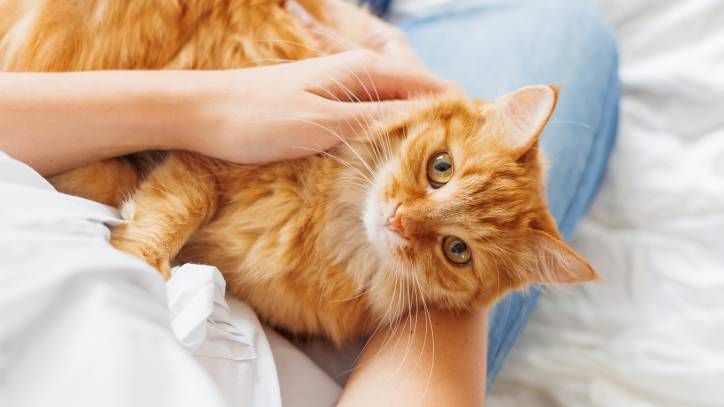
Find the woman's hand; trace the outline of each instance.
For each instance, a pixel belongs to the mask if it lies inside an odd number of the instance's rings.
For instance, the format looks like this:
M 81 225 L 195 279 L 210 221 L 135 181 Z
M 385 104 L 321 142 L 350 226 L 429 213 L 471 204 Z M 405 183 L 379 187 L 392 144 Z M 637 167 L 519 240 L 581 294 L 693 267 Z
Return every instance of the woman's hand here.
M 412 49 L 401 31 L 357 7 L 338 0 L 327 0 L 327 12 L 330 22 L 347 27 L 345 35 L 317 21 L 295 1 L 289 0 L 286 5 L 316 39 L 324 52 L 332 55 L 291 63 L 228 72 L 228 92 L 220 110 L 221 118 L 216 128 L 205 136 L 190 139 L 186 148 L 211 156 L 237 162 L 252 163 L 295 158 L 328 149 L 392 111 L 409 109 L 413 103 L 402 101 L 414 96 L 442 91 L 451 87 L 450 82 L 444 81 L 430 74 Z
M 382 56 L 369 50 L 359 49 L 338 54 L 291 63 L 217 73 L 224 76 L 222 96 L 211 102 L 209 116 L 218 118 L 205 133 L 187 138 L 180 147 L 225 160 L 243 163 L 256 163 L 295 158 L 328 149 L 394 110 L 409 109 L 414 102 L 404 100 L 412 96 L 442 91 L 448 84 L 423 71 L 398 62 L 385 60 Z
M 293 0 L 287 0 L 286 7 L 302 21 L 308 30 L 317 40 L 321 45 L 323 50 L 328 53 L 337 53 L 357 49 L 367 49 L 385 57 L 385 60 L 393 60 L 410 68 L 423 71 L 427 69 L 408 42 L 404 34 L 401 30 L 357 6 L 341 0 L 325 0 L 328 23 L 340 28 L 339 30 L 315 20 L 303 7 Z M 344 31 L 343 35 L 340 31 Z
M 331 0 L 329 13 L 335 18 L 354 18 L 368 35 L 345 38 L 307 17 L 305 24 L 329 52 L 341 52 L 334 55 L 285 64 L 255 68 L 219 71 L 113 71 L 58 73 L 0 73 L 0 149 L 27 163 L 47 177 L 98 160 L 154 149 L 187 149 L 221 159 L 242 163 L 255 163 L 294 158 L 328 149 L 391 111 L 409 109 L 415 102 L 405 100 L 412 96 L 445 90 L 450 84 L 429 74 L 399 32 L 380 20 L 336 0 Z

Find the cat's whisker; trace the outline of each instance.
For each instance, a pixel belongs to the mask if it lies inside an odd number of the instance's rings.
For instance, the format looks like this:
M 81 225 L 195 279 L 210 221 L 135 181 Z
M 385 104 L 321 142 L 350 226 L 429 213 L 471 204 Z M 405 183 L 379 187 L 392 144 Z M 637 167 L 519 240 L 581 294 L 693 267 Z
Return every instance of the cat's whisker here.
M 416 285 L 410 284 L 411 291 L 414 295 L 414 299 L 408 311 L 408 318 L 412 330 L 410 338 L 408 341 L 408 348 L 405 353 L 409 353 L 411 350 L 413 341 L 416 340 L 419 318 L 419 306 L 421 294 L 418 286 Z M 418 356 L 413 366 L 406 369 L 411 372 L 415 371 L 421 362 L 424 355 L 423 352 L 418 352 Z M 427 340 L 428 328 L 426 320 L 425 322 L 425 331 L 422 344 L 419 348 L 424 351 Z M 414 312 L 414 320 L 410 317 L 410 312 Z M 417 279 L 416 275 L 412 273 L 413 278 Z
M 311 151 L 318 153 L 335 160 L 349 168 L 356 171 L 362 177 L 367 181 L 369 185 L 373 185 L 373 181 L 369 178 L 361 171 L 357 168 L 351 165 L 350 163 L 343 159 L 326 151 L 310 147 L 302 146 L 292 146 L 292 148 L 300 149 L 304 150 Z
M 398 275 L 396 271 L 392 276 L 395 282 L 395 288 L 396 290 L 399 284 L 399 295 L 394 296 L 394 301 L 391 301 L 388 310 L 392 311 L 389 317 L 386 311 L 383 321 L 386 321 L 388 328 L 386 332 L 385 337 L 372 360 L 376 360 L 379 358 L 380 354 L 390 342 L 395 335 L 399 326 L 399 317 L 401 308 L 404 301 L 403 292 L 403 281 L 397 277 Z
M 364 129 L 365 133 L 374 153 L 373 161 L 377 168 L 382 162 L 381 153 L 375 142 L 375 138 L 370 136 L 369 127 L 370 129 L 370 119 L 363 116 L 364 124 L 359 117 L 355 117 L 356 124 L 359 128 Z M 358 102 L 363 101 L 358 97 L 346 86 L 328 74 L 328 78 L 338 86 L 347 96 L 351 100 Z M 251 61 L 251 65 L 258 65 L 265 62 L 274 62 L 283 63 L 296 61 L 291 59 L 279 58 L 262 58 Z M 373 100 L 372 95 L 359 76 L 351 70 L 347 69 L 350 74 L 354 76 L 367 94 L 370 100 Z M 333 100 L 343 102 L 338 96 L 325 87 L 319 88 L 324 91 Z M 289 43 L 295 45 L 303 46 L 303 44 L 292 41 L 280 40 L 255 40 L 259 42 L 278 42 Z M 317 52 L 322 52 L 307 46 L 306 46 L 304 47 Z M 348 118 L 345 120 L 347 124 L 354 128 L 350 123 Z M 378 102 L 379 96 L 373 83 Z M 369 163 L 363 162 L 366 167 L 370 167 Z
M 385 128 L 380 129 L 381 136 L 382 140 L 385 150 L 389 157 L 392 153 L 392 145 L 391 145 L 389 129 L 385 127 Z M 405 133 L 405 138 L 406 136 L 407 128 L 403 126 L 403 130 Z
M 381 166 L 383 162 L 382 156 L 382 152 L 376 141 L 377 137 L 371 134 L 373 131 L 378 134 L 381 134 L 379 126 L 372 126 L 371 113 L 367 115 L 362 116 L 365 125 L 362 126 L 359 118 L 356 118 L 360 127 L 364 129 L 366 138 L 368 142 L 372 147 L 376 167 L 377 166 Z M 362 100 L 358 97 L 346 86 L 330 77 L 347 95 L 350 98 L 358 102 L 362 102 Z M 356 73 L 349 69 L 346 69 L 358 82 L 368 96 L 368 100 L 373 100 L 372 95 L 362 80 Z
M 401 325 L 407 325 L 414 330 L 407 334 L 407 343 L 405 352 L 395 372 L 393 377 L 397 376 L 402 370 L 406 362 L 413 345 L 415 330 L 414 332 L 415 327 L 410 314 L 412 306 L 411 298 L 412 290 L 411 292 L 412 287 L 410 284 L 406 284 L 407 300 L 407 312 L 401 312 L 396 325 L 398 327 Z M 398 336 L 394 346 L 397 347 L 402 335 Z M 406 322 L 400 321 L 406 317 Z
M 415 333 L 418 326 L 418 319 L 419 315 L 422 311 L 419 305 L 423 295 L 419 286 L 419 282 L 415 281 L 414 289 L 415 297 L 415 326 Z M 420 348 L 424 350 L 427 343 L 428 328 L 426 319 L 425 324 L 425 329 L 422 346 Z M 414 366 L 411 369 L 411 371 L 415 371 L 417 367 L 422 361 L 423 352 L 419 352 L 419 354 Z M 416 274 L 413 274 L 413 279 L 417 280 Z
M 375 139 L 375 144 L 380 137 L 379 136 L 384 136 L 384 144 L 380 143 L 380 146 L 384 149 L 386 146 L 386 155 L 388 159 L 391 154 L 391 149 L 389 137 L 390 136 L 389 131 L 386 127 L 382 129 L 378 129 L 378 135 Z M 370 82 L 372 89 L 375 93 L 375 99 L 377 102 L 381 101 L 379 92 L 377 91 L 377 87 L 372 79 L 372 77 L 367 69 L 368 68 L 364 68 L 365 73 Z
M 400 303 L 399 310 L 393 322 L 394 328 L 390 331 L 388 336 L 382 344 L 378 353 L 382 351 L 388 344 L 396 349 L 400 346 L 400 341 L 403 340 L 402 335 L 396 335 L 398 330 L 404 331 L 406 325 L 413 329 L 412 335 L 407 334 L 407 344 L 404 356 L 395 372 L 394 376 L 398 375 L 406 362 L 412 348 L 412 344 L 414 339 L 416 326 L 416 320 L 414 321 L 410 318 L 410 314 L 413 302 L 412 298 L 413 288 L 409 283 L 404 280 L 400 279 L 401 284 L 405 284 L 406 289 L 405 291 L 406 295 Z M 396 275 L 403 275 L 401 266 L 397 266 L 395 271 Z M 396 337 L 395 344 L 390 344 L 391 337 Z M 403 318 L 408 318 L 404 323 L 402 320 Z
M 390 334 L 387 339 L 389 339 L 393 336 L 396 331 L 397 327 L 396 323 L 399 319 L 400 310 L 404 301 L 403 289 L 404 287 L 404 282 L 395 276 L 397 282 L 398 280 L 400 288 L 399 291 L 399 295 L 394 305 L 394 310 L 392 313 L 390 318 L 388 318 L 388 327 L 390 330 Z M 387 341 L 383 342 L 383 347 L 387 342 Z
M 316 34 L 325 38 L 333 41 L 340 51 L 336 52 L 342 52 L 345 50 L 350 50 L 354 49 L 347 45 L 348 44 L 341 40 L 339 35 L 336 34 L 331 30 L 325 32 L 320 30 L 311 28 L 307 28 L 307 31 Z
M 269 57 L 267 58 L 259 58 L 251 60 L 246 63 L 239 66 L 239 68 L 242 68 L 258 66 L 267 63 L 265 62 L 270 62 L 278 64 L 285 63 L 297 62 L 297 60 L 285 58 L 279 58 Z
M 331 76 L 332 75 L 327 74 L 328 78 L 338 86 L 347 96 L 350 99 L 357 102 L 361 102 L 361 100 L 346 86 Z M 367 129 L 370 127 L 369 119 L 365 118 L 365 124 L 359 117 L 355 117 L 357 124 L 362 131 L 364 131 L 369 140 L 369 133 Z M 333 95 L 334 94 L 325 88 L 325 91 Z M 365 162 L 365 166 L 366 164 L 369 169 L 369 164 Z M 376 166 L 379 165 L 379 162 L 375 162 Z M 338 101 L 340 101 L 338 97 L 335 96 Z
M 294 41 L 286 40 L 262 39 L 255 41 L 260 42 L 268 42 L 275 43 L 273 42 L 284 43 L 299 46 L 321 55 L 325 55 L 327 54 L 318 49 L 311 47 L 311 46 Z M 351 96 L 359 102 L 362 101 L 357 97 L 345 86 L 341 83 L 328 75 L 329 78 L 333 81 L 350 96 Z M 368 95 L 370 99 L 372 99 L 372 95 L 357 74 L 349 70 L 349 71 L 358 81 Z M 369 73 L 365 68 L 365 70 L 375 92 L 376 100 L 380 101 L 379 94 Z M 341 101 L 334 93 L 325 89 L 325 93 L 327 93 L 334 97 L 337 101 Z M 361 126 L 361 124 L 357 118 L 359 126 Z M 365 161 L 365 164 L 368 168 L 369 166 Z M 369 125 L 369 120 L 367 120 L 367 125 Z
M 578 125 L 583 127 L 589 130 L 593 130 L 592 126 L 586 123 L 577 121 L 554 120 L 553 120 L 549 122 L 549 126 L 551 124 L 569 124 Z
M 413 274 L 416 284 L 420 293 L 424 311 L 426 316 L 426 327 L 425 336 L 422 347 L 423 351 L 425 348 L 427 337 L 427 327 L 429 324 L 431 336 L 431 364 L 428 376 L 426 383 L 425 388 L 421 397 L 421 400 L 424 400 L 426 394 L 429 389 L 430 384 L 432 376 L 434 370 L 435 358 L 435 345 L 434 328 L 430 312 L 428 306 L 424 297 L 424 293 L 418 278 L 417 279 L 417 275 Z
M 322 129 L 326 131 L 332 135 L 349 148 L 366 168 L 370 173 L 370 175 L 374 175 L 374 172 L 367 163 L 361 156 L 350 144 L 346 139 L 328 127 L 310 120 L 303 119 L 299 118 L 277 118 L 273 119 L 260 120 L 263 121 L 286 120 L 302 122 Z M 367 179 L 372 182 L 369 178 Z
M 252 41 L 258 42 L 277 43 L 292 45 L 294 45 L 312 52 L 318 56 L 323 56 L 330 54 L 321 50 L 310 46 L 311 45 L 301 43 L 296 41 L 279 39 L 256 39 Z
M 368 293 L 369 289 L 370 288 L 365 288 L 357 294 L 353 296 L 344 299 L 340 299 L 330 300 L 330 302 L 337 303 L 350 301 L 361 297 Z
M 365 167 L 369 172 L 372 177 L 375 173 L 367 162 L 359 153 L 346 139 L 328 127 L 310 120 L 303 119 L 299 118 L 278 118 L 278 120 L 292 120 L 297 121 L 315 126 L 320 128 L 326 131 L 332 135 L 336 138 L 348 148 Z M 369 179 L 372 184 L 372 182 L 368 177 L 368 181 Z M 268 120 L 274 120 L 273 118 Z
M 369 82 L 371 85 L 375 95 L 374 100 L 380 103 L 381 98 L 377 88 L 368 69 L 366 67 L 362 67 L 367 77 Z M 389 131 L 385 128 L 383 131 L 379 131 L 380 135 L 384 135 L 387 147 L 387 157 L 391 156 L 390 151 L 391 147 L 389 143 Z M 360 79 L 360 82 L 365 89 L 365 90 L 369 95 L 369 92 Z M 371 93 L 370 98 L 372 99 Z M 358 80 L 360 78 L 357 76 Z
M 393 306 L 396 296 L 399 283 L 398 279 L 393 276 L 393 292 L 385 312 L 378 322 L 375 328 L 370 335 L 360 351 L 353 361 L 353 368 L 348 369 L 344 373 L 349 373 L 354 367 L 358 365 L 359 360 L 364 351 L 382 328 L 387 321 Z M 359 366 L 363 365 L 377 359 L 380 353 L 379 349 L 375 356 Z M 384 337 L 383 344 L 385 344 L 389 335 L 389 330 Z
M 358 74 L 347 67 L 347 71 L 354 76 L 367 95 L 369 101 L 381 102 L 381 98 L 377 88 L 367 67 L 362 67 L 368 80 L 368 82 L 371 86 L 374 93 L 374 97 Z M 347 48 L 343 41 L 339 39 L 340 36 L 335 34 L 331 32 L 322 32 L 318 30 L 308 29 L 311 32 L 319 34 L 322 34 L 326 37 L 332 40 L 341 48 Z

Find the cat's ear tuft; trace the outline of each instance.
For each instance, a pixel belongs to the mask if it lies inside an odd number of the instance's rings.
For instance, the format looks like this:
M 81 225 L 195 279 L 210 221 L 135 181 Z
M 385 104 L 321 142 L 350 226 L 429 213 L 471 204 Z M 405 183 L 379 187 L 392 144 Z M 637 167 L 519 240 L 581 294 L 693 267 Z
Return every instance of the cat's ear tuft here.
M 552 115 L 558 99 L 558 87 L 546 85 L 536 85 L 522 88 L 499 98 L 489 106 L 495 108 L 497 120 L 503 127 L 500 131 L 509 147 L 515 150 L 521 149 L 526 150 L 536 143 L 544 127 Z
M 529 271 L 534 273 L 533 282 L 548 284 L 571 284 L 587 282 L 598 279 L 598 274 L 588 262 L 584 258 L 579 255 L 563 241 L 541 231 L 534 231 L 532 239 L 532 254 L 535 263 L 534 268 Z

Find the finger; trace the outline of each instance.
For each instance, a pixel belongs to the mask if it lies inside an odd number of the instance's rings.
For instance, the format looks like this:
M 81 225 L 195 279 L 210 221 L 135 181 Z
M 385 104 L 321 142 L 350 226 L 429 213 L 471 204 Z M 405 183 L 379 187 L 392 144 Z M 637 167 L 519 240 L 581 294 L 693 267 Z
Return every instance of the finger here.
M 402 31 L 366 10 L 362 9 L 358 6 L 348 2 L 337 0 L 326 0 L 327 12 L 332 23 L 345 27 L 345 32 L 353 31 L 356 42 L 361 47 L 402 60 L 416 64 L 420 68 L 424 67 L 422 61 L 417 57 L 409 46 Z
M 451 86 L 451 82 L 439 78 L 425 70 L 421 70 L 399 62 L 388 61 L 371 51 L 363 50 L 358 50 L 341 54 L 308 60 L 309 68 L 317 72 L 324 72 L 317 81 L 305 89 L 311 93 L 330 100 L 365 101 L 402 100 L 429 94 L 445 91 Z
M 340 130 L 340 134 L 347 139 L 361 136 L 365 136 L 371 131 L 378 129 L 386 123 L 401 120 L 424 108 L 425 104 L 424 98 L 417 100 L 402 100 L 378 102 L 360 102 L 356 103 L 346 102 L 337 102 L 335 107 L 336 109 L 336 117 L 340 122 L 336 127 Z
M 357 70 L 363 70 L 353 77 L 345 77 L 344 84 L 354 90 L 356 94 L 363 94 L 372 88 L 379 100 L 403 100 L 444 91 L 450 86 L 450 82 L 437 77 L 427 71 L 396 62 L 386 61 L 382 58 L 374 56 L 372 60 L 357 66 Z
M 371 13 L 367 7 L 361 7 L 351 2 L 339 0 L 329 0 L 325 1 L 327 13 L 331 22 L 341 27 L 347 27 L 361 38 L 371 33 L 377 33 L 383 36 L 389 37 L 394 36 L 396 32 L 396 28 Z M 361 44 L 366 47 L 371 44 L 364 42 Z
M 285 8 L 298 19 L 319 44 L 323 51 L 330 54 L 339 53 L 359 48 L 359 45 L 341 35 L 333 29 L 319 22 L 315 17 L 308 13 L 306 9 L 295 0 L 290 0 L 285 3 Z

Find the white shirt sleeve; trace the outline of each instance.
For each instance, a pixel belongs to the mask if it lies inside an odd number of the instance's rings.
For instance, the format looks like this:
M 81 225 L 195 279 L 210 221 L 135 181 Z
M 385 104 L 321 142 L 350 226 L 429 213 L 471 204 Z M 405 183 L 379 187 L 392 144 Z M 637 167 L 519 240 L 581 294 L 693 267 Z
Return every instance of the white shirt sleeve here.
M 144 263 L 112 248 L 108 242 L 109 230 L 106 225 L 121 222 L 114 209 L 86 200 L 58 193 L 34 171 L 0 152 L 0 405 L 17 407 L 58 405 L 87 406 L 173 406 L 280 405 L 278 384 L 268 344 L 254 314 L 248 309 L 236 314 L 250 316 L 232 321 L 222 308 L 207 305 L 210 336 L 216 338 L 236 335 L 240 348 L 226 353 L 215 350 L 213 345 L 194 344 L 196 357 L 179 342 L 172 331 L 165 283 L 157 273 Z M 242 382 L 223 383 L 224 374 L 213 380 L 208 372 L 219 367 L 205 368 L 204 360 L 224 360 L 222 368 L 241 372 L 235 378 L 247 378 Z M 237 366 L 226 362 L 229 355 L 235 363 L 252 363 L 258 358 L 257 342 L 265 355 L 262 367 Z M 234 388 L 233 396 L 228 397 L 221 390 L 225 385 Z M 170 314 L 180 315 L 183 307 L 179 304 Z M 230 325 L 230 333 L 218 328 Z M 220 340 L 219 346 L 226 348 L 229 344 Z

